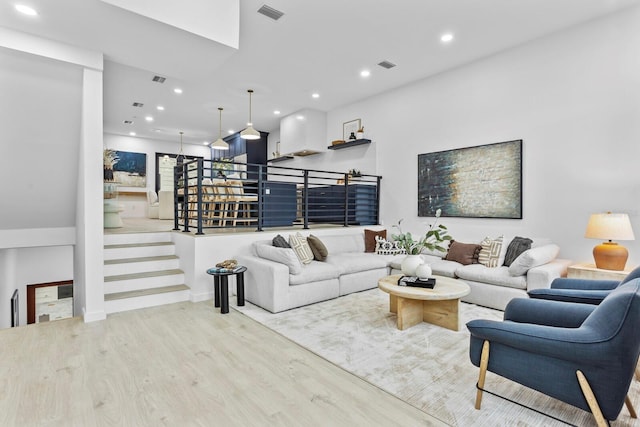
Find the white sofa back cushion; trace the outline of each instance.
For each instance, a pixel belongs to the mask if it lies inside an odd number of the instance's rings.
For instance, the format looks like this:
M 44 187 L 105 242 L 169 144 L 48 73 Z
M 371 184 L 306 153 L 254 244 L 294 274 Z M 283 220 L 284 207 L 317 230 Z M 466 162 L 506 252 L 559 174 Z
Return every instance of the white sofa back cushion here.
M 344 234 L 340 235 L 333 235 L 319 236 L 319 239 L 323 242 L 327 249 L 329 255 L 333 255 L 348 252 L 355 252 L 364 253 L 365 248 L 364 241 L 364 234 Z
M 526 274 L 531 268 L 546 264 L 556 258 L 560 250 L 559 246 L 554 244 L 548 244 L 541 246 L 535 247 L 525 251 L 517 257 L 509 267 L 509 274 L 512 276 L 520 276 Z
M 289 269 L 289 273 L 293 275 L 301 274 L 302 270 L 302 265 L 292 248 L 281 248 L 272 246 L 268 244 L 255 243 L 254 246 L 256 253 L 259 257 L 283 264 L 285 264 Z

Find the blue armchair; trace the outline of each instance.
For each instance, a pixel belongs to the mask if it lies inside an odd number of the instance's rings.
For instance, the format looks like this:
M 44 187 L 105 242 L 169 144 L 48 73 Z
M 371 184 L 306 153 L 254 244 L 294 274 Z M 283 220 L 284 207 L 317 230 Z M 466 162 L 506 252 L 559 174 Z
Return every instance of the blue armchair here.
M 470 350 L 470 361 L 480 369 L 475 409 L 480 409 L 483 389 L 487 370 L 592 413 L 599 425 L 607 426 L 607 420 L 615 420 L 625 403 L 632 417 L 637 418 L 627 394 L 640 353 L 640 336 L 637 332 L 637 326 L 640 322 L 640 279 L 635 279 L 614 289 L 599 305 L 595 305 L 531 299 L 514 299 L 505 308 L 504 321 L 474 320 L 466 324 L 471 333 Z
M 560 278 L 555 279 L 551 284 L 549 289 L 535 289 L 528 292 L 530 298 L 581 303 L 598 305 L 613 289 L 634 279 L 640 278 L 640 266 L 629 273 L 622 281 L 608 280 L 599 280 Z

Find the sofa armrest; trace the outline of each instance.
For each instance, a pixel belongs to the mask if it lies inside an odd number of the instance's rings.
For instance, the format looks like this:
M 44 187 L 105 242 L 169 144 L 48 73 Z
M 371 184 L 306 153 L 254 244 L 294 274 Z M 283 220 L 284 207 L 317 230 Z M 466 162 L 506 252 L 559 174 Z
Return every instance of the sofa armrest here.
M 571 264 L 571 260 L 560 259 L 556 259 L 543 265 L 532 268 L 527 272 L 527 290 L 549 288 L 554 279 L 566 276 L 568 266 Z
M 585 290 L 612 290 L 620 285 L 620 281 L 616 280 L 598 280 L 574 278 L 558 278 L 553 281 L 551 285 L 551 289 L 562 289 Z
M 248 268 L 244 275 L 245 295 L 247 300 L 273 313 L 279 312 L 287 309 L 289 286 L 289 269 L 286 265 L 251 255 L 237 255 L 235 257 L 240 265 L 243 265 Z

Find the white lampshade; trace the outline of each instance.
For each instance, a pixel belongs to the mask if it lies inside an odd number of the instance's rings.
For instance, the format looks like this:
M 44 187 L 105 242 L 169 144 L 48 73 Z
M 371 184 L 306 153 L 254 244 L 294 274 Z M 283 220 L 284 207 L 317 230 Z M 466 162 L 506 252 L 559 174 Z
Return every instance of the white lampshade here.
M 254 129 L 250 124 L 248 127 L 241 132 L 240 136 L 244 139 L 251 140 L 255 140 L 260 139 L 260 133 Z
M 606 213 L 592 214 L 590 217 L 585 234 L 586 238 L 605 240 L 635 240 L 634 234 L 631 225 L 628 215 L 623 213 L 613 213 L 610 212 Z
M 211 147 L 211 148 L 219 150 L 227 150 L 229 149 L 229 145 L 223 139 L 219 138 L 209 146 Z

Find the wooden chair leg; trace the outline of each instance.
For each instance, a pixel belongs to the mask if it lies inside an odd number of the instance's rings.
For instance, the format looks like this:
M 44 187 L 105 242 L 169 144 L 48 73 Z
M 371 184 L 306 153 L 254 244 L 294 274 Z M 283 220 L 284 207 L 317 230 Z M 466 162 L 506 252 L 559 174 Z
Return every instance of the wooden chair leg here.
M 579 369 L 576 373 L 580 387 L 584 396 L 593 415 L 598 426 L 599 427 L 608 427 L 608 422 L 604 417 L 600 409 L 596 398 L 586 378 L 582 372 Z
M 478 388 L 476 397 L 475 408 L 479 410 L 481 408 L 482 394 L 483 393 L 481 389 L 485 387 L 484 386 L 488 364 L 489 356 L 489 341 L 485 340 L 483 344 L 480 363 L 480 370 L 478 382 Z
M 630 414 L 631 418 L 637 418 L 636 412 L 628 395 L 625 398 L 625 404 Z

